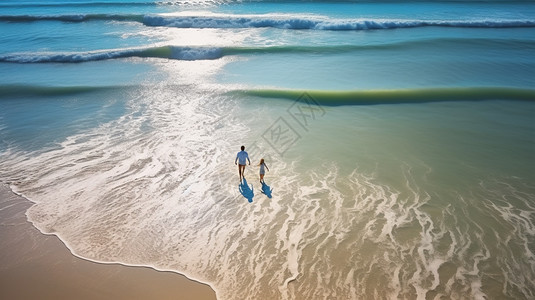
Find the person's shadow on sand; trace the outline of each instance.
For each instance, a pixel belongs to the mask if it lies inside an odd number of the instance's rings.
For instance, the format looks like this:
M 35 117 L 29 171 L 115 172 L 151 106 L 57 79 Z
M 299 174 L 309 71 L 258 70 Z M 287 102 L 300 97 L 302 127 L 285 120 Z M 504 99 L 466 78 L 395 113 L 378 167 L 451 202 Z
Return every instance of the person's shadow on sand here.
M 244 197 L 251 203 L 253 202 L 254 193 L 252 184 L 250 187 L 247 183 L 246 179 L 244 178 L 243 177 L 243 181 L 239 186 L 239 191 L 242 195 Z
M 262 193 L 266 195 L 268 198 L 272 198 L 272 193 L 273 189 L 264 182 L 262 182 Z

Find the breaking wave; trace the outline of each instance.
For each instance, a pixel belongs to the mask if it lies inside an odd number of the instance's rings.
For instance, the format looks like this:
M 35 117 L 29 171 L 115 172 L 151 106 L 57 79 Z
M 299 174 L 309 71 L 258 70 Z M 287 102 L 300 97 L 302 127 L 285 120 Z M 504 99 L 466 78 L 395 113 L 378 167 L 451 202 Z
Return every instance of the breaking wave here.
M 456 47 L 461 43 L 467 46 L 493 48 L 503 47 L 535 50 L 535 41 L 529 40 L 514 40 L 486 39 L 444 38 L 429 40 L 419 40 L 382 44 L 354 45 L 324 45 L 304 46 L 300 45 L 266 46 L 213 47 L 195 47 L 167 45 L 117 49 L 109 49 L 80 52 L 44 52 L 40 53 L 30 52 L 12 53 L 0 55 L 0 62 L 19 63 L 73 63 L 133 57 L 170 59 L 179 60 L 212 60 L 232 55 L 296 54 L 320 53 L 331 54 L 371 50 L 376 51 L 392 49 L 404 49 L 412 47 L 427 47 L 431 44 L 442 49 L 449 47 Z
M 270 15 L 227 15 L 221 14 L 199 15 L 154 15 L 132 14 L 75 14 L 71 15 L 6 15 L 0 16 L 0 22 L 25 22 L 48 21 L 77 22 L 100 21 L 130 21 L 142 23 L 147 26 L 158 26 L 182 28 L 267 28 L 323 30 L 369 30 L 426 27 L 428 26 L 445 27 L 499 28 L 535 27 L 535 20 L 464 20 L 460 21 L 446 20 L 424 20 L 356 19 L 332 19 L 320 16 L 306 16 Z
M 319 17 L 298 17 L 262 15 L 248 16 L 231 15 L 189 16 L 173 16 L 149 15 L 143 17 L 143 23 L 147 26 L 161 26 L 183 28 L 262 28 L 267 27 L 271 28 L 290 29 L 333 30 L 368 30 L 425 27 L 428 26 L 451 27 L 499 28 L 522 27 L 535 27 L 535 21 L 531 20 L 476 20 L 458 21 L 436 20 L 391 20 L 381 19 L 373 20 L 351 19 L 331 19 Z
M 187 47 L 161 46 L 157 47 L 134 48 L 99 50 L 83 52 L 76 52 L 56 53 L 52 52 L 38 53 L 14 53 L 0 56 L 0 62 L 21 63 L 77 63 L 113 59 L 135 57 L 144 57 L 161 58 L 183 60 L 199 60 L 216 59 L 222 57 L 222 52 L 221 48 L 201 47 Z

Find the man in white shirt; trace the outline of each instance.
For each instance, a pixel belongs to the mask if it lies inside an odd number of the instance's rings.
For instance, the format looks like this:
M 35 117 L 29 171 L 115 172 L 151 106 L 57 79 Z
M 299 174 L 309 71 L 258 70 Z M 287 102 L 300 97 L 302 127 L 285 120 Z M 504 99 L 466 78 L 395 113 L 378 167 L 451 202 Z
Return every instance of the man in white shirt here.
M 237 153 L 237 155 L 235 160 L 235 164 L 238 164 L 239 169 L 240 183 L 242 182 L 242 176 L 244 179 L 244 172 L 246 164 L 246 160 L 249 161 L 249 166 L 250 164 L 250 162 L 248 154 L 245 150 L 245 146 L 241 146 L 241 151 Z

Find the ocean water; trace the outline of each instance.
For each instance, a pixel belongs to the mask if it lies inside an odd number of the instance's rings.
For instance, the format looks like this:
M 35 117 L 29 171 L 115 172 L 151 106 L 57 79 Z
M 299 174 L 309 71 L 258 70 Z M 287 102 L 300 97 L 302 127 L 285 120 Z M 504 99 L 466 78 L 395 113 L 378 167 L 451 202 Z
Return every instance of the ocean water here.
M 8 1 L 0 2 L 0 181 L 36 204 L 27 211 L 28 218 L 42 233 L 58 235 L 76 256 L 99 262 L 116 262 L 174 271 L 211 285 L 221 299 L 535 299 L 535 4 L 531 1 L 376 1 L 372 2 L 290 1 Z M 253 162 L 246 169 L 247 184 L 240 184 L 233 158 L 244 144 Z M 269 167 L 263 187 L 258 181 L 258 162 L 263 157 Z

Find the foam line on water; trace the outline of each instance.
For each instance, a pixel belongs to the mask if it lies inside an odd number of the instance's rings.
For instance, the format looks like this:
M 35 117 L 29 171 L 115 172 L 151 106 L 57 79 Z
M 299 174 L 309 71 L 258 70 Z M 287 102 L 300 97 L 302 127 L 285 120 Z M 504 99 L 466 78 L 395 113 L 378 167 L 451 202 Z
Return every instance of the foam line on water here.
M 481 194 L 487 199 L 484 203 L 489 215 L 499 224 L 506 224 L 514 228 L 513 233 L 495 231 L 496 240 L 499 245 L 500 257 L 500 263 L 503 267 L 503 276 L 507 283 L 504 288 L 507 295 L 514 295 L 515 289 L 520 290 L 522 295 L 534 296 L 533 291 L 533 277 L 528 274 L 535 274 L 535 260 L 534 245 L 535 227 L 533 222 L 535 214 L 535 200 L 534 195 L 525 191 L 535 191 L 535 186 L 520 183 L 517 178 L 508 178 L 508 180 L 497 180 L 493 182 L 481 182 Z M 506 258 L 512 258 L 515 262 L 513 265 L 506 263 Z M 521 259 L 511 248 L 514 243 L 517 253 L 522 253 Z M 515 271 L 512 269 L 518 269 L 522 270 L 521 272 Z M 494 198 L 489 196 L 494 194 Z
M 136 57 L 141 58 L 155 58 L 192 61 L 201 60 L 215 60 L 227 56 L 264 55 L 291 54 L 336 54 L 366 51 L 403 50 L 414 48 L 429 48 L 430 44 L 443 50 L 449 47 L 456 50 L 460 43 L 467 47 L 471 47 L 475 49 L 501 48 L 505 47 L 509 48 L 531 49 L 535 50 L 535 40 L 512 40 L 494 39 L 438 38 L 432 39 L 365 45 L 335 45 L 323 46 L 319 45 L 311 46 L 296 45 L 274 46 L 228 46 L 214 47 L 192 46 L 158 45 L 113 49 L 105 49 L 82 52 L 18 52 L 0 55 L 0 62 L 28 64 L 26 63 L 75 63 Z M 256 91 L 257 94 L 269 92 L 265 91 Z M 280 97 L 284 96 L 283 91 L 280 91 Z M 274 90 L 270 93 L 275 94 Z M 285 91 L 287 93 L 292 91 Z
M 535 27 L 535 21 L 528 19 L 522 20 L 500 19 L 447 20 L 403 19 L 335 19 L 324 16 L 314 15 L 264 14 L 252 15 L 204 13 L 196 15 L 191 13 L 146 15 L 136 14 L 82 14 L 60 15 L 0 15 L 0 22 L 29 22 L 50 21 L 73 22 L 110 21 L 121 21 L 138 22 L 148 26 L 158 26 L 182 28 L 271 28 L 301 30 L 320 30 L 343 31 L 377 30 L 407 28 L 430 27 L 491 28 L 528 28 Z
M 193 6 L 197 8 L 200 7 L 207 7 L 229 3 L 229 1 L 223 0 L 220 1 L 216 0 L 202 0 L 190 1 L 184 0 L 182 1 L 138 1 L 128 2 L 108 1 L 104 2 L 100 1 L 92 2 L 57 2 L 43 3 L 39 2 L 5 3 L 0 3 L 0 7 L 12 7 L 16 8 L 25 7 L 29 7 L 33 8 L 38 7 L 72 7 L 76 8 L 81 7 L 148 7 L 175 6 Z
M 295 16 L 281 14 L 251 15 L 209 14 L 202 15 L 148 15 L 144 16 L 143 23 L 148 26 L 160 26 L 184 28 L 263 28 L 268 27 L 273 28 L 303 30 L 303 29 L 316 30 L 336 30 L 340 31 L 357 30 L 369 30 L 426 27 L 428 26 L 447 27 L 501 28 L 530 27 L 535 27 L 535 21 L 531 20 L 464 20 L 460 21 L 444 20 L 406 20 L 384 19 L 333 19 L 322 16 L 299 15 Z
M 28 211 L 29 219 L 44 233 L 58 235 L 75 255 L 99 262 L 118 262 L 129 265 L 147 265 L 160 270 L 176 270 L 207 283 L 206 277 L 193 269 L 160 262 L 158 257 L 135 258 L 135 252 L 146 247 L 145 253 L 155 253 L 151 243 L 160 239 L 169 245 L 175 245 L 167 239 L 173 239 L 156 220 L 183 220 L 184 207 L 190 206 L 193 214 L 206 210 L 190 203 L 186 199 L 203 199 L 211 180 L 206 181 L 206 176 L 212 176 L 219 165 L 218 155 L 225 155 L 216 145 L 207 142 L 211 136 L 232 129 L 232 124 L 221 121 L 230 126 L 218 127 L 205 122 L 221 117 L 213 111 L 205 111 L 199 104 L 200 98 L 176 98 L 176 94 L 169 92 L 177 87 L 163 87 L 157 98 L 142 94 L 132 100 L 132 112 L 91 132 L 70 137 L 55 150 L 48 151 L 30 159 L 22 152 L 3 153 L 9 156 L 12 164 L 3 169 L 3 178 L 7 178 L 15 190 L 37 204 Z M 47 161 L 46 166 L 31 174 L 33 184 L 25 185 L 21 181 L 29 182 L 16 175 L 25 164 L 28 168 L 41 159 Z M 188 262 L 189 249 L 183 249 L 178 261 Z M 202 206 L 209 205 L 212 200 L 208 198 L 198 202 Z M 199 236 L 206 235 L 207 231 L 199 229 Z M 171 130 L 163 132 L 155 129 L 164 127 Z M 198 222 L 203 223 L 206 217 L 200 216 Z M 147 122 L 160 125 L 146 127 Z M 53 199 L 70 199 L 59 203 Z M 53 195 L 47 192 L 48 188 L 54 189 Z M 180 197 L 181 192 L 187 192 L 187 196 Z M 221 139 L 222 144 L 230 139 Z M 91 222 L 82 222 L 89 217 Z M 2 158 L 2 164 L 9 162 Z M 229 147 L 220 145 L 223 150 Z
M 36 53 L 32 52 L 12 53 L 0 56 L 0 62 L 13 63 L 79 63 L 114 59 L 138 57 L 143 58 L 160 58 L 180 60 L 211 60 L 223 57 L 222 49 L 217 47 L 190 47 L 168 46 L 155 46 L 153 47 L 127 48 L 123 49 L 110 49 L 81 52 L 70 52 L 64 53 L 50 52 Z

